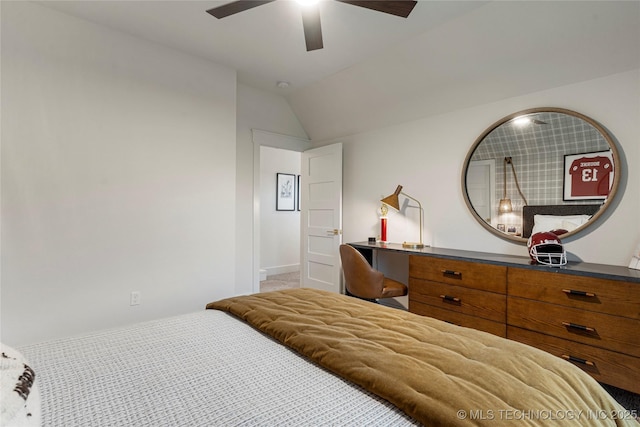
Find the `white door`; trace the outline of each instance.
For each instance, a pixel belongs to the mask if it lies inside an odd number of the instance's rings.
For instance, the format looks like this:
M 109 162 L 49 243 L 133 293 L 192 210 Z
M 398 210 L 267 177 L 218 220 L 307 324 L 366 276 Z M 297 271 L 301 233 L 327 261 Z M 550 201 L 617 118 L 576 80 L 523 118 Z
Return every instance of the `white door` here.
M 341 292 L 341 267 L 339 255 L 339 246 L 342 240 L 342 143 L 330 145 L 302 152 L 301 183 L 301 286 L 332 291 L 337 293 Z
M 494 222 L 496 222 L 493 213 L 496 206 L 495 195 L 495 162 L 492 158 L 491 160 L 475 161 L 470 161 L 467 173 L 467 190 L 470 201 L 476 211 L 486 222 L 495 226 Z

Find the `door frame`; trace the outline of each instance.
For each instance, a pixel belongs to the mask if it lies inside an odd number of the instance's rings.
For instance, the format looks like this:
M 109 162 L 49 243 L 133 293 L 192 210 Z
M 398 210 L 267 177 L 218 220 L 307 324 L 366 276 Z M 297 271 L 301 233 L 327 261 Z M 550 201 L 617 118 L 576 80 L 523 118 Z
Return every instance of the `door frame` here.
M 311 148 L 311 140 L 272 132 L 255 129 L 251 129 L 253 145 L 253 223 L 252 256 L 252 288 L 254 293 L 260 292 L 260 277 L 259 273 L 260 267 L 260 206 L 260 147 L 265 146 L 293 151 L 302 152 Z

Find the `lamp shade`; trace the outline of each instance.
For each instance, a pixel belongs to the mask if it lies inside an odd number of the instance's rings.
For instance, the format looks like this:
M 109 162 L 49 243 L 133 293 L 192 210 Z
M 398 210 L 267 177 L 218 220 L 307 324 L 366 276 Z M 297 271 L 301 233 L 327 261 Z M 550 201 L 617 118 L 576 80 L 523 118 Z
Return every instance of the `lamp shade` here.
M 393 208 L 398 211 L 400 210 L 399 197 L 400 194 L 403 187 L 400 185 L 398 185 L 394 193 L 382 199 L 381 198 L 381 202 Z
M 500 199 L 499 206 L 499 212 L 502 213 L 511 213 L 513 210 L 511 200 L 508 198 L 502 198 L 504 199 Z

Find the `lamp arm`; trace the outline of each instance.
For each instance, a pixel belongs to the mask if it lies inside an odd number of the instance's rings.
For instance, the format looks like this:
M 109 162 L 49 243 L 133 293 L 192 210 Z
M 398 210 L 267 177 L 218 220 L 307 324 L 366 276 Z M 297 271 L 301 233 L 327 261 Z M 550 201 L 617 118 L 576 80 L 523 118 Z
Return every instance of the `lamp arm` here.
M 517 189 L 524 202 L 525 205 L 528 205 L 528 203 L 526 199 L 521 190 L 515 170 L 513 163 L 510 161 L 509 163 L 511 166 L 512 171 Z
M 420 239 L 419 243 L 423 245 L 423 223 L 424 211 L 421 204 L 418 200 L 403 192 L 399 193 L 410 199 L 414 201 L 418 204 L 420 211 Z

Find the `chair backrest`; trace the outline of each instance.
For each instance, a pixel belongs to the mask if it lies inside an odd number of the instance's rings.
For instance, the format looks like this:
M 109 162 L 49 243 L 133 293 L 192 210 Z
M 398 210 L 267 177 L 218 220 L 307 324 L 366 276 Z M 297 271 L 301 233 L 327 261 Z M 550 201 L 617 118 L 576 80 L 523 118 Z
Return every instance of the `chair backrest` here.
M 372 268 L 368 262 L 360 252 L 350 245 L 342 244 L 340 247 L 340 253 L 343 271 L 345 278 L 345 286 L 347 291 L 351 294 L 360 298 L 373 299 L 382 297 L 384 282 L 384 274 Z

